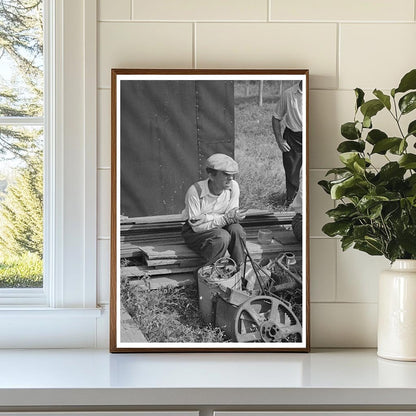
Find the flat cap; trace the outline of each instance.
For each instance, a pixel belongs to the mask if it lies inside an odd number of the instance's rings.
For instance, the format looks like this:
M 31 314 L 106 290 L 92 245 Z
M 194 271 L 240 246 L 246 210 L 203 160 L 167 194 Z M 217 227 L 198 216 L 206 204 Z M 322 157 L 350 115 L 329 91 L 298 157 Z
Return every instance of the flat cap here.
M 228 174 L 236 174 L 239 170 L 237 162 L 229 156 L 221 153 L 217 153 L 212 155 L 207 159 L 206 166 L 207 167 L 215 170 L 222 171 Z

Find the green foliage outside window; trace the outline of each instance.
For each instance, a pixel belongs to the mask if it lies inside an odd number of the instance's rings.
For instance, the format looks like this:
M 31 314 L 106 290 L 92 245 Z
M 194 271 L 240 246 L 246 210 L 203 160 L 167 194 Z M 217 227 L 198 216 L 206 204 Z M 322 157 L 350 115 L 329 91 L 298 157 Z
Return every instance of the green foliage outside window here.
M 0 116 L 5 120 L 9 117 L 27 118 L 27 126 L 24 121 L 17 125 L 3 122 L 0 126 L 0 179 L 4 185 L 0 191 L 0 287 L 42 287 L 43 229 L 43 139 L 42 126 L 35 128 L 29 127 L 34 117 L 43 118 L 43 85 L 44 71 L 43 48 L 43 2 L 39 0 L 0 0 Z

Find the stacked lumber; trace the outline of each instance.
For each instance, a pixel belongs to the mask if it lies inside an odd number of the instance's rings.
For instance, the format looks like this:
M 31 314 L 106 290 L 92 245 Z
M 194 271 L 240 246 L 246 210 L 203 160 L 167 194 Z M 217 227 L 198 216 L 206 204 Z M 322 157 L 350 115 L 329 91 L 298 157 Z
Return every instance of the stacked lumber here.
M 155 282 L 171 283 L 192 281 L 192 272 L 202 265 L 202 260 L 199 255 L 185 245 L 181 236 L 183 221 L 180 215 L 166 215 L 159 216 L 136 218 L 122 218 L 120 222 L 120 246 L 121 258 L 134 259 L 134 265 L 122 267 L 121 276 L 138 279 L 150 279 L 154 286 Z M 249 210 L 246 217 L 242 224 L 247 234 L 247 248 L 252 258 L 259 259 L 264 256 L 273 257 L 284 251 L 293 251 L 300 252 L 300 245 L 295 240 L 289 225 L 293 217 L 294 212 L 284 212 L 280 213 L 258 210 Z M 272 231 L 274 238 L 271 244 L 262 245 L 257 242 L 258 231 L 264 228 Z

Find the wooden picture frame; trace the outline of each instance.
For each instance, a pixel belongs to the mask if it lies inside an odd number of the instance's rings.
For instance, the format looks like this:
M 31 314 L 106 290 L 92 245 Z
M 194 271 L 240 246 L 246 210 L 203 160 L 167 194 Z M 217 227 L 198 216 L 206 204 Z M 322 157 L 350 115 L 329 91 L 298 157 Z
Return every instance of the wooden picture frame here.
M 309 318 L 309 256 L 308 139 L 309 71 L 305 69 L 293 70 L 197 70 L 113 69 L 111 89 L 112 149 L 110 350 L 116 352 L 307 352 L 310 347 Z M 202 252 L 189 248 L 180 233 L 185 223 L 192 232 L 199 233 L 183 211 L 188 190 L 198 181 L 207 186 L 207 194 L 198 193 L 201 203 L 211 189 L 213 177 L 223 164 L 210 163 L 216 170 L 206 170 L 207 159 L 213 154 L 222 154 L 235 159 L 240 167 L 234 178 L 240 189 L 240 217 L 225 217 L 228 211 L 218 214 L 229 227 L 230 222 L 241 223 L 247 238 L 238 237 L 246 260 L 238 265 L 229 251 L 213 265 Z M 280 146 L 290 146 L 292 156 L 285 155 L 285 169 Z M 225 225 L 211 223 L 215 233 Z M 211 239 L 200 247 L 212 244 Z M 211 214 L 203 213 L 205 220 Z

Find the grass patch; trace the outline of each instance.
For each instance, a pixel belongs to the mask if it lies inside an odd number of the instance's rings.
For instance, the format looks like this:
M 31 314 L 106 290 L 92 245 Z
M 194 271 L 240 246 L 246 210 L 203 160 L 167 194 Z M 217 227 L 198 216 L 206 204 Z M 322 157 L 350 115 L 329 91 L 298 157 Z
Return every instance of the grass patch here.
M 220 329 L 205 324 L 200 317 L 196 285 L 181 287 L 169 286 L 165 288 L 147 291 L 143 291 L 130 284 L 129 278 L 122 278 L 121 285 L 121 302 L 149 342 L 208 343 L 225 341 L 224 334 Z
M 251 100 L 247 100 L 239 103 L 235 108 L 235 158 L 239 164 L 240 170 L 237 180 L 241 188 L 240 205 L 245 208 L 274 209 L 281 207 L 285 199 L 285 177 L 281 153 L 275 140 L 271 122 L 276 102 L 266 102 L 261 107 Z
M 31 253 L 27 253 L 20 256 L 6 256 L 0 255 L 0 288 L 39 288 L 43 286 L 43 261 L 35 254 Z

